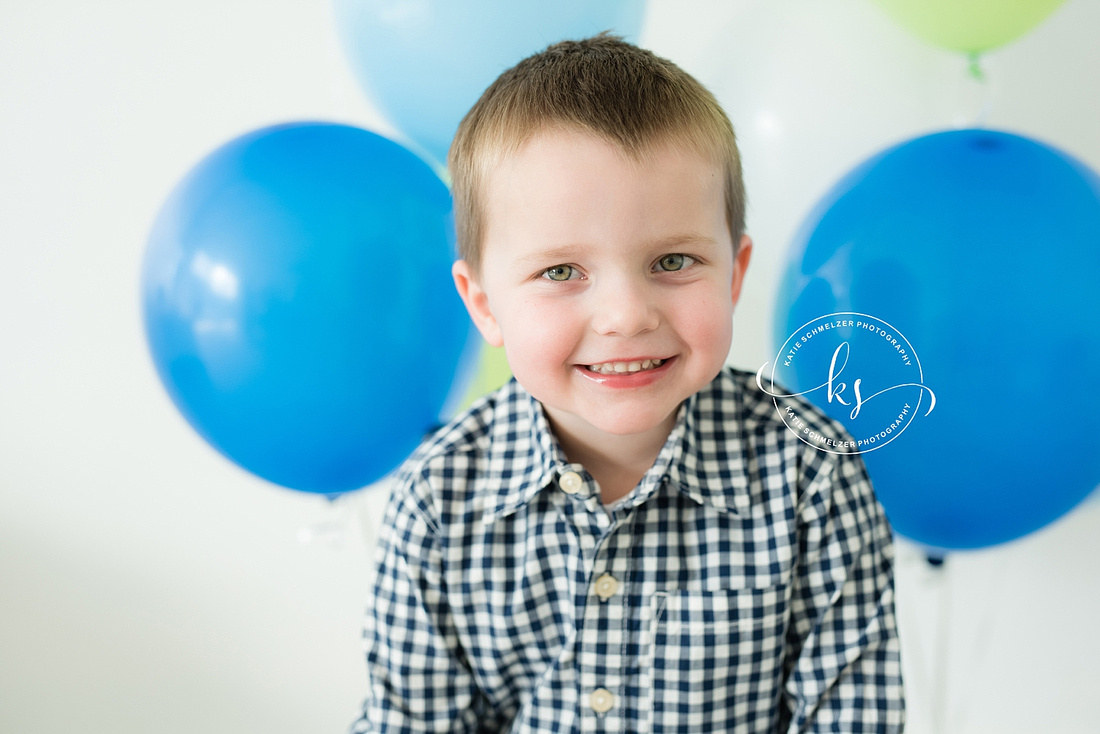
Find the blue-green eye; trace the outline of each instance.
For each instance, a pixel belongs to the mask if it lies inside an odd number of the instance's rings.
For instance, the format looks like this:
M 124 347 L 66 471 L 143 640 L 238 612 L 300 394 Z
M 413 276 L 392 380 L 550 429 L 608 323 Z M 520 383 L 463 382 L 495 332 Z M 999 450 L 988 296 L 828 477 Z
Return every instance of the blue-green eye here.
M 543 274 L 547 278 L 554 281 L 566 281 L 574 277 L 575 269 L 568 265 L 559 265 L 547 269 Z
M 692 257 L 678 253 L 664 255 L 658 262 L 659 269 L 663 271 L 677 271 L 687 267 L 691 262 L 695 262 Z

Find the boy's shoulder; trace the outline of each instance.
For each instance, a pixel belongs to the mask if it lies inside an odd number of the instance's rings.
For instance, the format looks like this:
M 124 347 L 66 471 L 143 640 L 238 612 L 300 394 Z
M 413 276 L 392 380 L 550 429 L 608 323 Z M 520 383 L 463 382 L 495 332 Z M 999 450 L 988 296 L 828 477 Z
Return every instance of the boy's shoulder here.
M 455 518 L 471 511 L 470 501 L 481 495 L 479 506 L 485 504 L 484 495 L 488 492 L 501 492 L 527 482 L 550 467 L 551 443 L 533 397 L 513 379 L 499 389 L 480 398 L 427 436 L 397 471 L 397 490 L 412 494 L 417 505 L 430 516 Z
M 700 443 L 694 463 L 707 467 L 696 474 L 720 494 L 721 503 L 751 513 L 759 512 L 781 525 L 779 518 L 799 517 L 805 521 L 835 506 L 858 514 L 862 521 L 876 516 L 873 506 L 877 503 L 863 460 L 846 428 L 803 396 L 790 394 L 782 385 L 758 384 L 756 373 L 727 366 L 709 386 L 698 394 L 693 416 L 700 426 L 692 434 L 705 437 L 710 443 Z M 852 448 L 823 447 L 814 443 L 814 436 L 828 436 Z
M 512 444 L 517 437 L 518 429 L 533 428 L 531 412 L 533 399 L 513 378 L 499 389 L 477 399 L 467 408 L 461 411 L 426 436 L 405 465 L 419 467 L 438 461 L 441 457 L 484 454 L 492 450 L 501 448 L 500 439 Z
M 793 466 L 795 471 L 793 491 L 799 495 L 811 482 L 834 472 L 841 465 L 849 475 L 865 472 L 861 460 L 855 450 L 826 451 L 815 446 L 806 438 L 816 434 L 851 439 L 844 426 L 801 395 L 792 395 L 780 385 L 759 385 L 755 372 L 726 366 L 711 383 L 692 398 L 689 435 L 694 441 L 691 447 L 703 457 L 717 457 L 722 465 L 716 472 L 734 476 L 737 483 L 745 485 L 754 502 L 762 500 L 770 492 L 765 485 L 777 482 L 781 477 L 772 475 L 777 466 Z M 788 422 L 790 415 L 797 415 L 801 423 L 796 426 Z M 776 399 L 770 392 L 784 395 Z
M 760 386 L 755 372 L 726 366 L 709 388 L 700 392 L 703 410 L 710 408 L 720 413 L 724 419 L 739 423 L 747 435 L 761 435 L 775 433 L 788 433 L 793 438 L 797 438 L 797 428 L 790 425 L 782 416 L 796 414 L 810 432 L 825 435 L 848 436 L 847 429 L 802 395 L 792 395 L 780 384 Z M 782 396 L 774 397 L 769 391 Z M 838 451 L 842 454 L 852 452 Z

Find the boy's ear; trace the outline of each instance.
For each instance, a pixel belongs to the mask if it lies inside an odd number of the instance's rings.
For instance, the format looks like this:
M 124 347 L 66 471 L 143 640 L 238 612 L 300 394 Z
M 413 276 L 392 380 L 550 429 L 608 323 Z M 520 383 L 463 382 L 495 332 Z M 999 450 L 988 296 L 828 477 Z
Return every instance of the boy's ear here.
M 737 253 L 735 257 L 731 291 L 733 305 L 736 305 L 739 298 L 744 277 L 746 271 L 751 257 L 752 243 L 751 238 L 747 235 L 742 235 Z
M 499 347 L 503 345 L 502 335 L 498 324 L 491 311 L 487 295 L 481 287 L 478 279 L 466 261 L 458 260 L 452 265 L 452 274 L 456 288 L 472 320 L 485 340 L 493 347 Z

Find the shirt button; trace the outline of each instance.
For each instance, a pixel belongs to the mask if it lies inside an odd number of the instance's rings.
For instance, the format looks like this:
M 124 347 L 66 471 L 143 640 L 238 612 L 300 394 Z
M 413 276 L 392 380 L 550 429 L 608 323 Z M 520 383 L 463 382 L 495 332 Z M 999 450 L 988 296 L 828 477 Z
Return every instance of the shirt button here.
M 618 589 L 618 582 L 611 574 L 603 574 L 595 583 L 595 590 L 601 601 L 606 601 L 616 593 Z
M 562 491 L 568 494 L 575 494 L 580 490 L 583 484 L 583 480 L 579 474 L 575 472 L 564 472 L 559 478 L 559 485 Z
M 590 705 L 592 709 L 598 713 L 605 713 L 611 709 L 614 705 L 614 697 L 611 692 L 603 688 L 598 688 L 591 693 L 590 700 Z

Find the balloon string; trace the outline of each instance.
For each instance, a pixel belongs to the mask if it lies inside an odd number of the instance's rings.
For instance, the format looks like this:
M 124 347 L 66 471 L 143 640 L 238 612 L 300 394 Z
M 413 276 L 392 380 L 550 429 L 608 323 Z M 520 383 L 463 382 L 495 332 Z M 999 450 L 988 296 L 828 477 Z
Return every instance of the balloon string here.
M 980 97 L 980 105 L 971 128 L 985 128 L 992 111 L 992 87 L 989 79 L 982 65 L 980 52 L 972 52 L 967 55 L 968 72 L 972 81 L 978 85 Z
M 392 478 L 383 478 L 362 491 L 356 493 L 358 497 L 358 507 L 359 529 L 367 555 L 373 555 L 378 538 L 379 532 L 394 485 Z
M 1003 608 L 1001 600 L 1005 586 L 1002 582 L 1006 566 L 1005 555 L 999 556 L 999 562 L 994 565 L 992 573 L 987 575 L 987 586 L 983 595 L 984 607 L 981 622 L 977 625 L 971 661 L 973 666 L 966 678 L 968 691 L 965 695 L 959 696 L 955 711 L 957 725 L 961 728 L 970 714 L 969 703 L 974 699 L 971 694 L 976 682 L 984 677 L 984 669 L 991 645 L 992 633 L 997 615 L 997 610 Z
M 925 619 L 916 614 L 913 618 L 904 620 L 905 635 L 910 641 L 907 647 L 908 655 L 913 674 L 913 679 L 918 682 L 923 700 L 930 702 L 927 713 L 931 721 L 932 715 L 930 697 L 923 696 L 926 685 L 930 685 L 932 680 L 926 661 L 925 643 L 927 628 Z M 919 596 L 923 598 L 928 586 L 926 557 L 906 555 L 905 561 L 908 566 L 914 563 L 921 563 L 923 573 L 918 573 L 917 577 L 920 591 Z M 899 616 L 901 611 L 899 604 Z
M 347 58 L 338 36 L 340 29 L 335 13 L 335 3 L 325 3 L 328 23 L 328 30 L 333 37 L 327 45 L 329 52 L 328 96 L 333 121 L 351 122 L 353 117 L 349 96 L 341 84 L 341 77 L 339 71 L 347 68 Z
M 929 561 L 933 567 L 938 584 L 939 617 L 937 625 L 936 645 L 933 655 L 932 730 L 933 734 L 945 734 L 946 729 L 948 685 L 949 624 L 951 615 L 950 602 L 950 585 L 947 573 L 945 559 L 941 557 L 934 558 L 930 556 Z

